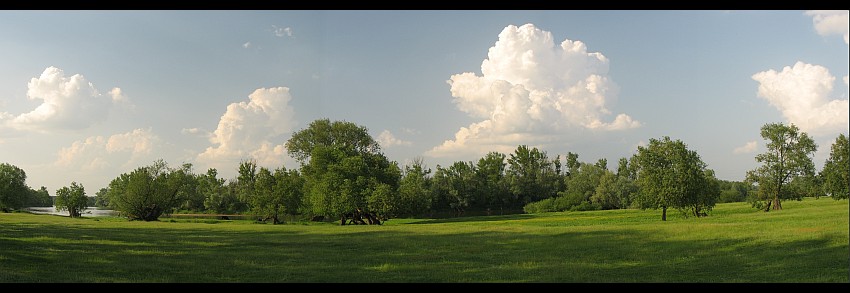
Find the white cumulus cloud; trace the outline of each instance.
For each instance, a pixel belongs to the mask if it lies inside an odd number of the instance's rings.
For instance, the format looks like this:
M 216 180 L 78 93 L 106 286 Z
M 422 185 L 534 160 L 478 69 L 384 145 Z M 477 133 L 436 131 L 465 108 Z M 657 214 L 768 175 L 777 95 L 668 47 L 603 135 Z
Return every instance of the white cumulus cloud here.
M 99 93 L 92 83 L 88 82 L 83 75 L 77 74 L 67 77 L 61 69 L 52 66 L 45 69 L 39 77 L 31 79 L 28 84 L 27 97 L 32 100 L 42 100 L 42 103 L 33 110 L 13 117 L 8 113 L 0 117 L 6 121 L 6 125 L 19 130 L 32 130 L 46 132 L 59 129 L 84 129 L 96 123 L 106 120 L 110 110 L 118 103 L 128 103 L 128 100 L 119 88 L 113 88 L 105 95 Z
M 378 135 L 377 140 L 381 147 L 389 147 L 401 145 L 408 146 L 406 145 L 411 145 L 411 141 L 405 141 L 395 137 L 390 131 L 384 130 Z
M 806 11 L 806 15 L 813 16 L 813 23 L 818 34 L 825 36 L 836 34 L 839 35 L 843 35 L 844 44 L 850 44 L 850 39 L 848 39 L 848 32 L 850 25 L 850 11 L 846 10 L 814 10 L 812 11 Z
M 161 142 L 160 138 L 154 134 L 150 128 L 146 129 L 136 129 L 129 132 L 112 135 L 108 137 L 100 136 L 93 136 L 73 142 L 70 146 L 62 148 L 57 152 L 57 159 L 54 164 L 61 167 L 68 167 L 72 170 L 95 171 L 115 166 L 115 163 L 124 168 L 146 163 L 142 159 L 150 156 Z
M 197 157 L 198 161 L 211 165 L 216 165 L 220 168 L 230 168 L 237 165 L 240 160 L 251 158 L 256 159 L 258 164 L 265 166 L 279 166 L 286 157 L 283 135 L 291 132 L 296 124 L 293 108 L 288 104 L 291 99 L 289 88 L 285 87 L 259 88 L 249 95 L 248 100 L 228 105 L 226 111 L 221 117 L 217 127 L 210 135 L 210 142 L 214 145 L 209 147 Z
M 832 99 L 827 96 L 832 92 L 835 79 L 825 67 L 798 62 L 793 67 L 787 66 L 780 71 L 770 70 L 757 73 L 751 77 L 759 83 L 758 96 L 765 99 L 773 106 L 778 109 L 789 122 L 797 125 L 800 129 L 813 135 L 830 135 L 847 131 L 850 113 L 848 111 L 850 104 L 847 99 Z
M 745 145 L 735 148 L 733 151 L 734 154 L 743 154 L 752 153 L 756 151 L 757 149 L 757 141 L 750 141 L 745 144 Z
M 454 156 L 464 154 L 481 154 L 491 151 L 511 151 L 519 144 L 534 144 L 554 142 L 566 139 L 565 131 L 571 129 L 598 131 L 622 130 L 640 127 L 642 123 L 623 113 L 615 115 L 613 121 L 609 120 L 612 113 L 607 107 L 616 100 L 618 88 L 608 77 L 609 60 L 601 53 L 588 51 L 584 42 L 566 39 L 556 46 L 552 33 L 537 28 L 531 23 L 519 27 L 512 25 L 506 27 L 499 35 L 499 40 L 488 50 L 488 58 L 481 63 L 481 76 L 468 72 L 452 75 L 447 82 L 457 108 L 472 117 L 481 120 L 459 130 L 453 140 L 449 140 L 425 153 L 435 157 Z

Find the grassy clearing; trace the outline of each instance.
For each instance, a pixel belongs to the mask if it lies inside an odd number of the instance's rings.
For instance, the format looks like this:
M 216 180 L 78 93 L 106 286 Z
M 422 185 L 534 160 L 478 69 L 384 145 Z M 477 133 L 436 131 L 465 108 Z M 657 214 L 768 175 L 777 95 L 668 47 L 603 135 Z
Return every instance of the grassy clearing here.
M 719 204 L 709 218 L 684 218 L 675 211 L 662 223 L 658 211 L 629 210 L 510 215 L 451 219 L 395 219 L 382 226 L 340 226 L 330 223 L 255 224 L 249 221 L 183 220 L 155 222 L 131 222 L 116 218 L 94 218 L 74 219 L 58 216 L 18 213 L 0 214 L 0 282 L 607 282 L 848 282 L 850 259 L 848 243 L 848 201 L 826 199 L 783 202 L 784 211 L 766 213 L 754 210 L 745 203 Z

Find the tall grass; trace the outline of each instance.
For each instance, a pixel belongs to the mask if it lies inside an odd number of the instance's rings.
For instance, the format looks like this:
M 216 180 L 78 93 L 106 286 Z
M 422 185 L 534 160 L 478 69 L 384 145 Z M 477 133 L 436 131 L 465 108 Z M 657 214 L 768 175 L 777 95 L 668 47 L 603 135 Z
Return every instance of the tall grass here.
M 18 213 L 0 214 L 0 282 L 630 282 L 848 282 L 850 255 L 848 247 L 848 202 L 822 198 L 783 202 L 783 211 L 762 212 L 751 208 L 745 203 L 718 204 L 708 218 L 685 218 L 674 212 L 662 223 L 659 211 L 624 210 L 528 214 L 447 219 L 394 219 L 381 226 L 340 226 L 330 223 L 255 224 L 250 221 L 172 220 L 157 222 L 131 222 L 117 218 L 95 218 L 73 219 L 58 216 Z

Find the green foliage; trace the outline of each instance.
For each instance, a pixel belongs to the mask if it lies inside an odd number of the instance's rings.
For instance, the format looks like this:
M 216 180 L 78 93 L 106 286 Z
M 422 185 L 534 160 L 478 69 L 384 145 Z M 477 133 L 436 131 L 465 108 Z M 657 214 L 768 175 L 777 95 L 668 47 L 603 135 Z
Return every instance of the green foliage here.
M 472 205 L 480 209 L 491 210 L 503 210 L 504 208 L 511 207 L 514 203 L 514 199 L 508 187 L 508 183 L 505 176 L 506 168 L 505 155 L 497 152 L 490 152 L 480 159 L 474 169 L 476 186 Z
M 72 182 L 70 186 L 63 187 L 57 190 L 55 204 L 57 211 L 68 211 L 70 216 L 71 217 L 76 218 L 81 217 L 81 215 L 88 205 L 88 200 L 83 185 L 75 182 Z
M 525 145 L 520 145 L 507 159 L 509 167 L 506 172 L 506 178 L 509 190 L 516 199 L 519 206 L 523 206 L 528 203 L 557 196 L 560 178 L 560 174 L 556 173 L 553 162 L 549 160 L 546 152 L 538 150 L 536 147 L 531 149 Z M 568 167 L 571 167 L 570 162 L 568 159 Z
M 831 195 L 834 199 L 848 199 L 850 196 L 850 158 L 850 143 L 848 143 L 848 136 L 841 134 L 831 146 L 830 156 L 826 161 L 820 176 L 823 181 L 823 191 L 827 194 Z
M 206 173 L 198 176 L 198 192 L 204 196 L 204 206 L 205 210 L 218 214 L 230 214 L 238 211 L 242 205 L 238 198 L 236 190 L 237 190 L 235 183 L 226 184 L 226 180 L 222 178 L 217 178 L 217 168 L 209 168 Z
M 47 187 L 42 186 L 39 190 L 30 189 L 30 190 L 27 200 L 26 206 L 31 207 L 50 207 L 54 206 L 53 200 L 50 196 L 46 188 Z
M 0 211 L 8 212 L 14 209 L 18 209 L 24 206 L 27 200 L 27 196 L 29 195 L 30 189 L 26 184 L 26 180 L 27 176 L 24 170 L 21 169 L 16 166 L 6 163 L 2 163 L 0 166 Z
M 411 164 L 405 166 L 403 175 L 400 180 L 398 192 L 399 196 L 398 211 L 398 217 L 410 217 L 422 214 L 431 208 L 432 198 L 430 192 L 431 178 L 427 176 L 432 172 L 424 164 L 422 158 L 415 158 Z
M 706 165 L 695 151 L 688 150 L 686 145 L 680 140 L 673 141 L 666 136 L 662 139 L 650 139 L 649 146 L 639 146 L 634 158 L 637 170 L 636 182 L 640 190 L 635 199 L 640 208 L 662 209 L 662 220 L 666 220 L 666 212 L 668 208 L 675 208 L 685 214 L 690 213 L 698 217 L 706 214 L 715 204 L 719 191 L 712 171 L 706 169 Z
M 170 169 L 164 160 L 157 160 L 151 166 L 140 167 L 128 174 L 124 173 L 111 181 L 108 190 L 109 197 L 115 205 L 116 209 L 131 220 L 155 221 L 163 214 L 178 206 L 180 199 L 178 194 L 182 187 L 186 174 L 183 169 Z
M 798 127 L 793 124 L 787 126 L 781 123 L 768 123 L 761 128 L 761 137 L 767 141 L 766 152 L 756 155 L 756 161 L 762 165 L 756 169 L 747 172 L 746 177 L 747 182 L 758 184 L 758 188 L 754 198 L 753 206 L 759 209 L 763 207 L 765 211 L 782 209 L 781 200 L 786 199 L 802 199 L 802 194 L 786 187 L 794 178 L 802 176 L 814 176 L 815 170 L 811 157 L 817 149 L 817 145 L 805 132 L 801 132 Z
M 446 179 L 447 189 L 448 193 L 446 199 L 449 205 L 458 215 L 462 215 L 470 205 L 476 190 L 475 168 L 472 162 L 467 162 L 457 161 L 444 171 L 439 173 L 444 174 Z
M 281 217 L 287 214 L 292 215 L 296 214 L 299 208 L 302 195 L 303 182 L 297 170 L 288 171 L 284 168 L 277 169 L 273 175 L 268 169 L 261 167 L 259 172 L 256 175 L 256 179 L 254 187 L 255 191 L 254 195 L 250 197 L 250 204 L 252 212 L 264 219 L 273 219 L 273 224 L 282 223 Z
M 720 191 L 720 195 L 718 199 L 718 203 L 741 202 L 747 201 L 751 193 L 755 191 L 755 187 L 748 183 L 736 181 L 718 180 L 718 183 Z
M 565 184 L 567 187 L 565 191 L 559 193 L 559 196 L 569 198 L 568 202 L 572 204 L 573 206 L 582 204 L 584 202 L 590 202 L 590 198 L 594 195 L 603 175 L 610 172 L 605 169 L 601 168 L 599 164 L 594 165 L 585 163 L 582 162 L 570 175 L 571 176 L 565 178 Z
M 332 122 L 328 119 L 320 119 L 312 122 L 307 128 L 294 133 L 290 139 L 286 142 L 285 146 L 289 154 L 303 165 L 309 163 L 310 158 L 313 154 L 315 148 L 319 146 L 337 146 L 360 154 L 370 153 L 374 154 L 380 152 L 380 148 L 378 144 L 368 133 L 368 129 L 350 122 L 342 121 L 334 121 Z
M 394 192 L 398 188 L 401 171 L 396 162 L 390 162 L 380 151 L 380 147 L 368 133 L 367 128 L 348 122 L 335 121 L 331 123 L 328 119 L 313 121 L 308 128 L 296 132 L 286 144 L 288 152 L 302 164 L 302 173 L 305 178 L 305 213 L 340 218 L 347 214 L 358 212 L 369 212 L 370 200 L 379 200 L 371 194 L 382 184 L 388 185 Z M 384 211 L 396 212 L 398 207 L 384 209 Z M 377 201 L 371 206 L 382 206 Z M 379 215 L 385 218 L 390 215 Z
M 619 176 L 609 171 L 606 171 L 601 177 L 593 195 L 590 198 L 590 202 L 595 204 L 601 207 L 601 209 L 617 209 L 628 208 L 631 203 L 631 197 L 637 193 L 638 188 L 630 179 L 625 176 Z
M 111 200 L 110 202 L 108 188 L 102 188 L 96 192 L 95 195 L 95 205 L 96 207 L 105 208 L 113 208 L 111 205 Z
M 200 192 L 199 184 L 199 179 L 200 175 L 193 173 L 193 165 L 190 163 L 185 163 L 180 167 L 183 173 L 181 187 L 177 194 L 181 202 L 177 209 L 198 212 L 203 211 L 205 208 L 204 204 L 205 198 L 204 194 Z

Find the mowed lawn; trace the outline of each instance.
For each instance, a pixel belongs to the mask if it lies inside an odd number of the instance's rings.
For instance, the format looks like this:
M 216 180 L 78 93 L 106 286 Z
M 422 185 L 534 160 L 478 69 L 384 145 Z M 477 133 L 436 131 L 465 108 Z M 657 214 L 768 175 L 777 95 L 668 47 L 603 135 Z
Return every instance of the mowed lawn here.
M 257 224 L 247 221 L 185 220 L 153 222 L 139 222 L 116 218 L 71 219 L 66 217 L 20 213 L 0 213 L 0 282 L 606 282 L 848 282 L 850 254 L 848 246 L 848 200 L 806 198 L 802 201 L 784 201 L 782 211 L 765 213 L 751 208 L 747 203 L 718 204 L 708 218 L 685 218 L 675 211 L 670 212 L 666 223 L 660 220 L 660 211 L 627 210 L 533 214 L 445 219 L 394 219 L 381 226 L 339 226 L 334 223 Z

